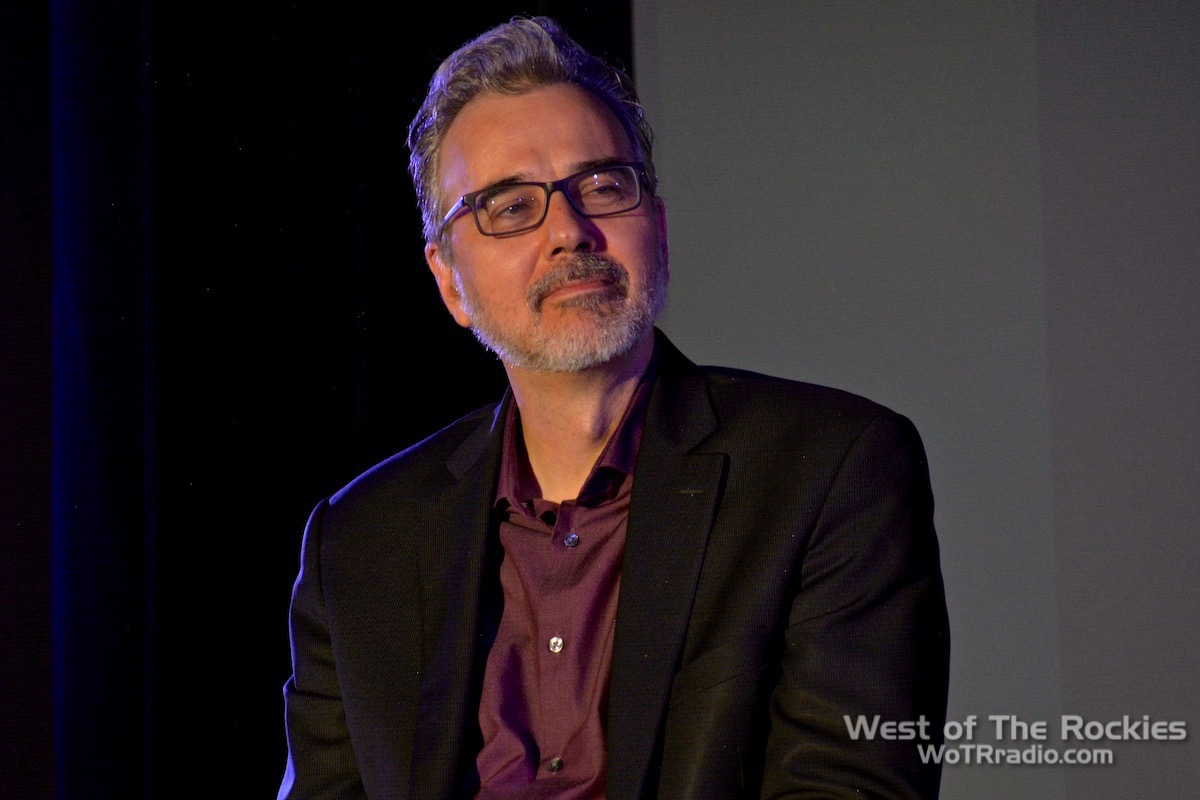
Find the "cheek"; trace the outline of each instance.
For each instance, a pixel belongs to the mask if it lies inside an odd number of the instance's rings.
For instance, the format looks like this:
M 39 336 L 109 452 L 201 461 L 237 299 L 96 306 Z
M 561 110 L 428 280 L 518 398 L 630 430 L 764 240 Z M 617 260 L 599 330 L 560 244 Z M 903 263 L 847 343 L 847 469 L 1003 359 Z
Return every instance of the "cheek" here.
M 532 242 L 525 242 L 516 239 L 491 239 L 481 242 L 473 242 L 470 249 L 463 246 L 460 250 L 464 281 L 469 281 L 467 288 L 473 291 L 473 298 L 499 306 L 523 305 L 526 291 L 537 277 L 538 253 Z
M 651 231 L 641 242 L 638 252 L 638 280 L 644 284 L 650 284 L 664 280 L 667 273 L 667 257 L 666 240 Z
M 495 268 L 482 271 L 476 271 L 466 275 L 460 280 L 460 291 L 472 307 L 483 307 L 484 311 L 494 318 L 501 318 L 518 313 L 525 308 L 525 284 L 509 274 Z

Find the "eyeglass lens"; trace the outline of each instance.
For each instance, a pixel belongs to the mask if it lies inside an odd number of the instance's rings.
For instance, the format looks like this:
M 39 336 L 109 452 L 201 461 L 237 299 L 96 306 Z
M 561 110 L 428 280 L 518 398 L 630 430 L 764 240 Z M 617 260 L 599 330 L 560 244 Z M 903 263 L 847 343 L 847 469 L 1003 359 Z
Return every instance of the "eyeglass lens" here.
M 502 185 L 480 193 L 475 200 L 473 210 L 481 229 L 488 234 L 511 233 L 538 226 L 544 218 L 551 190 L 544 185 L 532 183 Z M 568 178 L 564 190 L 573 208 L 584 216 L 605 216 L 632 209 L 640 203 L 640 187 L 636 169 L 625 165 L 598 170 L 590 170 Z

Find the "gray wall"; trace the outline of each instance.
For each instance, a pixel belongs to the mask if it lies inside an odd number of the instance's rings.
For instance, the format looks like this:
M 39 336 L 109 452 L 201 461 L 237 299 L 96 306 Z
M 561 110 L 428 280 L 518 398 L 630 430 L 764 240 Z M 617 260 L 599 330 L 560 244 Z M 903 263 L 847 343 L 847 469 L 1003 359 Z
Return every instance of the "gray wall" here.
M 1200 6 L 1194 3 L 1004 2 L 747 2 L 634 0 L 635 76 L 658 137 L 657 158 L 671 231 L 671 300 L 661 325 L 695 361 L 730 364 L 856 390 L 909 415 L 921 429 L 929 451 L 954 637 L 950 719 L 1006 714 L 1050 724 L 1044 750 L 1104 746 L 1116 756 L 1113 766 L 952 765 L 945 770 L 945 798 L 1173 798 L 1193 795 L 1200 782 L 1200 755 L 1192 741 L 1200 716 L 1196 529 L 1199 466 L 1200 291 Z M 1063 714 L 1094 720 L 1185 720 L 1187 742 L 1062 742 L 1058 727 Z M 976 731 L 974 743 L 997 744 L 989 729 Z

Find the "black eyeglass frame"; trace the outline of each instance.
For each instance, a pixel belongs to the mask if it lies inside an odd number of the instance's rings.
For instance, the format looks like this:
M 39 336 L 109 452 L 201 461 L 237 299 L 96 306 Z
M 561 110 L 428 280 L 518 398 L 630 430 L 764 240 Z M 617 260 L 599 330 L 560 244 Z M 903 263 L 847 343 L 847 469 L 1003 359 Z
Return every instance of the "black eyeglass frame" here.
M 441 238 L 450 222 L 464 209 L 469 210 L 476 227 L 481 235 L 495 237 L 517 235 L 540 227 L 547 216 L 552 194 L 561 190 L 574 211 L 584 217 L 598 218 L 623 214 L 640 207 L 650 186 L 643 162 L 615 162 L 595 166 L 570 175 L 560 180 L 541 183 L 537 182 L 519 182 L 494 184 L 464 195 L 459 200 L 445 215 L 438 230 L 437 239 Z M 490 232 L 485 231 L 479 221 L 475 201 L 481 194 L 512 186 L 540 187 L 546 193 L 541 215 L 536 223 L 510 231 Z M 571 182 L 587 175 L 615 168 L 629 168 L 635 171 L 637 191 L 637 202 L 627 208 L 599 213 L 592 213 L 578 207 L 566 188 Z

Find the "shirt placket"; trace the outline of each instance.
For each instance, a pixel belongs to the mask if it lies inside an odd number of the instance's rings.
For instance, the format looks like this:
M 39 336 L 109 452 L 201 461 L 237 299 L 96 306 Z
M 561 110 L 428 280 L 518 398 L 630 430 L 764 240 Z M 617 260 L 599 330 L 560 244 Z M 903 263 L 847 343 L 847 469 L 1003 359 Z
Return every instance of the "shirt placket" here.
M 546 725 L 541 743 L 542 769 L 551 774 L 560 774 L 566 765 L 563 758 L 571 736 L 581 723 L 577 718 L 581 711 L 577 694 L 580 681 L 582 635 L 579 606 L 572 594 L 579 591 L 574 579 L 581 540 L 575 529 L 577 519 L 582 509 L 572 503 L 564 503 L 559 509 L 551 534 L 550 555 L 544 577 L 544 596 L 550 600 L 536 611 L 539 643 L 538 658 L 541 718 Z

